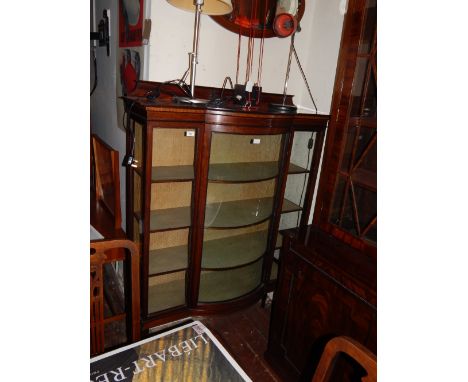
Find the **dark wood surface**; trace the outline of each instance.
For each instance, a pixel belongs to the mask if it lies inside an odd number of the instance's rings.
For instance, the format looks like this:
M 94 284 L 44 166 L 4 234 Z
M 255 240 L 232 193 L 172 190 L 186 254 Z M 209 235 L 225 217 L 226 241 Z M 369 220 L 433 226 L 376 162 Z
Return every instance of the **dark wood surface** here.
M 91 134 L 91 149 L 90 156 L 91 160 L 90 173 L 90 224 L 104 237 L 108 239 L 122 239 L 126 237 L 125 233 L 121 227 L 120 189 L 119 166 L 119 153 L 102 140 L 98 135 Z
M 126 110 L 131 119 L 127 125 L 137 122 L 143 125 L 143 164 L 137 173 L 142 174 L 142 185 L 139 197 L 142 202 L 142 211 L 136 214 L 141 217 L 143 230 L 141 235 L 142 271 L 142 303 L 143 325 L 145 329 L 191 314 L 211 314 L 239 309 L 260 299 L 271 289 L 270 272 L 283 200 L 293 134 L 295 130 L 317 132 L 318 142 L 322 142 L 328 119 L 328 115 L 298 114 L 273 114 L 268 109 L 268 102 L 282 103 L 282 95 L 263 93 L 261 105 L 247 109 L 233 108 L 206 108 L 174 103 L 171 96 L 180 92 L 176 86 L 144 81 L 140 81 L 135 91 L 129 96 L 124 98 Z M 198 302 L 198 293 L 200 286 L 200 278 L 207 191 L 210 158 L 211 138 L 213 132 L 256 135 L 283 134 L 282 147 L 279 163 L 279 173 L 273 205 L 273 211 L 267 249 L 263 266 L 262 281 L 258 287 L 245 295 L 226 302 L 203 304 Z M 153 131 L 162 128 L 174 128 L 195 130 L 195 155 L 193 163 L 194 176 L 192 181 L 190 234 L 189 239 L 189 258 L 187 271 L 186 300 L 185 306 L 150 315 L 147 308 L 149 272 L 149 236 L 152 176 Z M 132 167 L 127 169 L 127 232 L 134 233 L 134 198 L 132 181 L 135 171 Z M 197 87 L 197 96 L 208 98 L 220 93 L 220 89 L 205 87 Z M 312 167 L 312 174 L 309 178 L 308 188 L 312 187 L 318 167 L 319 154 L 313 154 L 316 162 Z M 307 217 L 312 197 L 306 197 L 304 207 Z M 127 134 L 127 151 L 131 152 L 132 136 Z M 153 100 L 146 97 L 153 92 L 160 94 L 158 98 Z M 292 96 L 287 96 L 287 103 L 292 104 Z
M 265 360 L 264 355 L 266 348 L 268 335 L 269 319 L 271 307 L 268 301 L 264 308 L 258 303 L 251 306 L 245 309 L 228 314 L 222 314 L 199 317 L 194 317 L 206 325 L 220 341 L 254 382 L 278 382 L 282 381 L 276 373 Z
M 312 376 L 326 342 L 334 336 L 345 335 L 355 339 L 376 353 L 376 320 L 377 316 L 376 277 L 376 259 L 366 255 L 339 241 L 331 235 L 309 225 L 298 233 L 291 231 L 286 231 L 283 241 L 283 255 L 280 261 L 280 272 L 273 304 L 267 358 L 272 366 L 288 381 L 307 380 Z

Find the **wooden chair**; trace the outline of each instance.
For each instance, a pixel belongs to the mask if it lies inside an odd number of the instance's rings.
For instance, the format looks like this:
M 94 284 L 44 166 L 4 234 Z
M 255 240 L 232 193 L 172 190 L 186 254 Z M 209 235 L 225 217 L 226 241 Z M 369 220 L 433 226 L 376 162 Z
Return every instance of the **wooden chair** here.
M 102 211 L 101 215 L 107 215 L 111 217 L 110 220 L 114 230 L 121 230 L 122 220 L 120 202 L 120 189 L 119 166 L 119 153 L 107 144 L 95 134 L 91 134 L 91 167 L 92 199 L 95 199 L 98 211 L 102 207 L 107 211 Z
M 139 270 L 139 254 L 137 246 L 131 240 L 106 240 L 92 241 L 90 244 L 91 249 L 90 268 L 90 285 L 91 355 L 93 356 L 102 353 L 106 347 L 105 326 L 118 321 L 126 320 L 126 334 L 127 342 L 134 342 L 140 340 L 140 293 Z M 111 264 L 122 260 L 130 266 L 130 283 L 124 283 L 125 291 L 125 299 L 123 302 L 124 309 L 123 313 L 114 314 L 107 317 L 104 314 L 106 301 L 105 300 L 104 275 L 105 267 Z
M 375 355 L 362 345 L 349 337 L 341 336 L 332 339 L 327 343 L 321 357 L 318 365 L 311 382 L 323 382 L 328 381 L 332 373 L 336 359 L 340 353 L 345 353 L 357 362 L 366 370 L 367 375 L 361 378 L 363 382 L 377 382 L 377 360 Z

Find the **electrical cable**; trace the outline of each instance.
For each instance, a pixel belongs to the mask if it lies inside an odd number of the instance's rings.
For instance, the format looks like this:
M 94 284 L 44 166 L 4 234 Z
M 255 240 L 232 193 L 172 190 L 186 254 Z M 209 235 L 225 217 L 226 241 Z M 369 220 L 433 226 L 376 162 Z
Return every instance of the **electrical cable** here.
M 301 206 L 304 193 L 306 187 L 307 173 L 304 174 L 304 179 L 301 193 L 299 203 L 299 205 L 302 209 L 302 206 Z M 315 145 L 308 145 L 308 149 L 307 162 L 306 169 L 309 170 L 310 160 L 310 156 L 312 149 Z M 299 227 L 299 223 L 302 210 L 300 210 L 299 212 L 298 210 L 298 215 L 296 225 L 297 229 Z M 313 139 L 313 135 L 314 133 L 312 131 L 309 141 L 310 143 Z
M 239 27 L 238 42 L 237 62 L 236 77 L 236 84 L 240 83 L 239 82 L 238 79 L 239 75 L 240 59 L 241 41 L 241 27 Z
M 264 44 L 265 36 L 266 24 L 267 12 L 267 8 L 268 8 L 265 3 L 265 9 L 263 21 L 262 35 L 260 45 L 259 60 L 258 64 L 257 81 L 257 86 L 261 86 L 262 65 L 263 61 Z
M 122 166 L 126 166 L 130 164 L 130 165 L 134 163 L 134 158 L 136 142 L 135 132 L 134 129 L 130 128 L 129 123 L 130 115 L 132 110 L 136 103 L 136 101 L 133 101 L 129 107 L 127 113 L 127 110 L 124 110 L 122 123 L 125 130 L 129 132 L 131 134 L 132 144 L 130 155 L 125 155 L 125 157 L 123 161 Z
M 96 47 L 92 47 L 93 56 L 94 70 L 94 84 L 90 94 L 91 97 L 96 88 L 98 83 L 97 68 Z
M 302 76 L 308 91 L 310 97 L 315 108 L 316 114 L 318 114 L 318 110 L 311 92 L 307 79 L 301 65 L 299 58 L 295 49 L 294 43 L 292 40 L 292 49 L 296 59 L 296 61 L 300 70 Z

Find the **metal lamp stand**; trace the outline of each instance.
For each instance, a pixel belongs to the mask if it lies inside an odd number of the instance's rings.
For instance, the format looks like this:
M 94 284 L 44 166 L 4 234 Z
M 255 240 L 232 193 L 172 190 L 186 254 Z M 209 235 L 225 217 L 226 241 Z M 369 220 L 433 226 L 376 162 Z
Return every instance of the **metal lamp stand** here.
M 195 88 L 196 68 L 198 61 L 198 50 L 199 36 L 200 22 L 201 10 L 205 0 L 194 0 L 195 10 L 195 14 L 194 31 L 192 52 L 189 53 L 190 84 L 190 89 L 191 97 L 174 97 L 174 100 L 180 102 L 184 103 L 199 104 L 205 104 L 209 102 L 209 100 L 195 98 Z

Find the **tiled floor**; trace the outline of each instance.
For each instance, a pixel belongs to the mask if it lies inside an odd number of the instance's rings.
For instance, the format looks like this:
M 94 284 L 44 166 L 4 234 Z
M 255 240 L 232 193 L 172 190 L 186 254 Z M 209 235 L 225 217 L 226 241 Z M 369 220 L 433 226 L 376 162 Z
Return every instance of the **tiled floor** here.
M 229 314 L 203 317 L 192 317 L 202 322 L 214 333 L 239 364 L 254 382 L 281 382 L 281 380 L 268 365 L 263 356 L 267 346 L 270 309 L 272 307 L 267 303 L 266 308 L 261 307 L 260 303 L 257 304 L 244 310 L 234 313 Z

